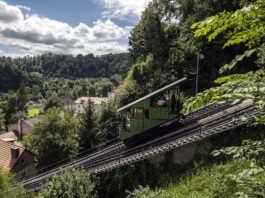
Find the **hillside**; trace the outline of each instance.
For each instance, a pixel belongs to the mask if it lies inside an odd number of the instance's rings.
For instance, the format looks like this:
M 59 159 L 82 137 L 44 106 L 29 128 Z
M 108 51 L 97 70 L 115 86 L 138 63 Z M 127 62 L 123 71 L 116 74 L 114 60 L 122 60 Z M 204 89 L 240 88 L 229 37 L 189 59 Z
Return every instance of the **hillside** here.
M 5 131 L 7 125 L 27 117 L 29 113 L 26 104 L 31 101 L 44 105 L 44 110 L 40 114 L 40 121 L 32 129 L 32 133 L 23 137 L 21 142 L 24 147 L 36 155 L 36 173 L 43 173 L 61 165 L 65 162 L 72 162 L 80 157 L 88 157 L 78 164 L 90 170 L 96 169 L 101 174 L 89 175 L 83 170 L 65 168 L 48 181 L 38 193 L 26 194 L 19 184 L 18 189 L 24 196 L 45 198 L 74 197 L 181 198 L 219 197 L 260 198 L 265 197 L 265 137 L 264 133 L 265 119 L 265 0 L 225 0 L 221 1 L 203 0 L 151 0 L 142 13 L 138 23 L 130 29 L 129 42 L 129 53 L 96 56 L 92 54 L 72 56 L 49 53 L 32 57 L 14 58 L 4 57 L 0 58 L 0 130 Z M 87 96 L 88 100 L 81 99 L 75 106 L 84 110 L 79 116 L 63 104 L 64 97 L 74 100 L 82 96 Z M 0 168 L 0 191 L 11 191 L 14 176 L 2 173 Z M 200 119 L 184 122 L 185 118 L 198 109 L 205 113 Z M 207 114 L 204 110 L 214 105 L 218 108 L 223 105 L 228 108 L 213 110 L 213 114 Z M 90 97 L 103 97 L 107 102 L 95 104 Z M 173 87 L 171 83 L 186 77 L 186 82 Z M 129 136 L 138 143 L 129 144 Z M 113 144 L 113 148 L 99 152 L 104 148 Z M 179 147 L 174 145 L 175 138 L 180 141 Z M 19 179 L 29 179 L 29 175 L 23 177 L 20 173 Z M 246 104 L 246 108 L 238 109 L 241 103 Z M 111 91 L 113 97 L 105 99 Z M 130 155 L 134 155 L 134 161 L 129 160 Z M 161 149 L 168 146 L 171 150 Z M 1 176 L 4 182 L 1 187 Z M 192 143 L 184 139 L 192 139 Z M 204 137 L 204 132 L 210 136 Z M 94 151 L 100 151 L 94 156 Z M 193 135 L 197 138 L 188 138 Z

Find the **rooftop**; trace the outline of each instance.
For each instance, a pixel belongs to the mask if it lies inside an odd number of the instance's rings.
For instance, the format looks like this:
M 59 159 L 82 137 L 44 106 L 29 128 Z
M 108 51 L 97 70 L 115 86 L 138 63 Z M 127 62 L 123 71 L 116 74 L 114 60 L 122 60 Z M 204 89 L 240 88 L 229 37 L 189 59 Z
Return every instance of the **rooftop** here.
M 9 141 L 17 141 L 18 140 L 18 136 L 17 135 L 14 131 L 9 131 L 11 132 L 8 132 L 0 134 L 0 140 Z
M 183 78 L 168 85 L 153 92 L 148 95 L 145 96 L 125 106 L 120 108 L 119 110 L 118 108 L 118 112 L 122 111 L 140 102 L 144 100 L 160 93 L 166 90 L 183 82 L 186 80 L 186 77 Z
M 14 145 L 8 142 L 6 142 L 2 140 L 0 140 L 0 165 L 3 169 L 7 171 L 11 171 L 13 167 L 16 163 L 22 154 L 24 153 L 25 149 L 25 148 L 17 146 L 15 147 L 19 148 L 19 154 L 17 158 L 15 159 L 12 157 L 11 152 L 11 147 L 15 146 Z
M 103 103 L 107 103 L 109 99 L 108 98 L 100 97 L 82 97 L 78 98 L 74 103 L 77 104 L 81 104 L 86 103 L 90 100 L 91 101 L 96 105 L 99 105 Z
M 25 123 L 31 127 L 32 127 L 36 124 L 40 122 L 40 118 L 36 117 L 35 118 L 31 118 L 31 119 L 24 120 Z

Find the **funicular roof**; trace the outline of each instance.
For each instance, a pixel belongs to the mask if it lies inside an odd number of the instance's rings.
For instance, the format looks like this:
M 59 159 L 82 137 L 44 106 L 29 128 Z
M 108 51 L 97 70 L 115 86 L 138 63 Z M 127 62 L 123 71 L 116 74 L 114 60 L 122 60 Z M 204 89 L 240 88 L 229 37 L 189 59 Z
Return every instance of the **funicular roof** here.
M 162 92 L 178 84 L 179 84 L 187 79 L 185 76 L 184 78 L 183 78 L 172 83 L 167 85 L 166 86 L 155 91 L 135 101 L 125 106 L 124 106 L 117 110 L 117 112 L 119 112 L 124 110 L 144 100 L 149 98 Z

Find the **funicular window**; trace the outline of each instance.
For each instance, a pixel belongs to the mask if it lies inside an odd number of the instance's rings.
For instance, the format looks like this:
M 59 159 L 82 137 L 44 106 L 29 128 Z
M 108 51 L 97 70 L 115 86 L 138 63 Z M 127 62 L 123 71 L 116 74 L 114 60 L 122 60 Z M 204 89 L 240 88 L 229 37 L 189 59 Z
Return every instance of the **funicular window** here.
M 130 125 L 130 120 L 129 113 L 127 113 L 123 116 L 122 121 L 122 127 L 124 131 L 129 131 L 130 129 L 131 123 Z
M 168 98 L 163 95 L 164 94 L 160 94 L 156 96 L 155 96 L 150 99 L 150 106 L 153 107 L 164 107 L 168 106 Z
M 143 109 L 141 108 L 132 108 L 131 111 L 131 116 L 134 118 L 141 118 L 143 113 Z
M 149 119 L 149 110 L 146 110 L 144 111 L 145 119 Z

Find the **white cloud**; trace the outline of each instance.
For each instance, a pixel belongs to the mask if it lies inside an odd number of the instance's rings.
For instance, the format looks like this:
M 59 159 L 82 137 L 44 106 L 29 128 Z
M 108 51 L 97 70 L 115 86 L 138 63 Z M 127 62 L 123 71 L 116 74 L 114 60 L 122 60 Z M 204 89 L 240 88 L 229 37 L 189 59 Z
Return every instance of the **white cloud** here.
M 8 5 L 4 2 L 0 1 L 0 44 L 15 48 L 18 51 L 22 51 L 26 54 L 39 54 L 47 52 L 70 54 L 79 54 L 77 53 L 85 54 L 90 53 L 99 54 L 125 52 L 128 48 L 127 44 L 123 45 L 118 42 L 127 40 L 130 31 L 132 27 L 121 27 L 119 26 L 109 19 L 103 20 L 97 20 L 91 27 L 81 22 L 78 26 L 73 27 L 66 23 L 35 15 L 24 16 L 18 7 Z M 11 16 L 9 12 L 2 12 L 4 10 L 12 10 L 14 11 Z M 12 25 L 8 24 L 12 22 Z
M 92 32 L 94 37 L 101 40 L 106 40 L 118 39 L 127 38 L 129 31 L 131 27 L 126 27 L 124 28 L 120 27 L 112 22 L 112 21 L 108 19 L 104 22 L 101 20 L 94 22 L 94 26 L 92 28 Z
M 0 1 L 0 22 L 7 23 L 9 23 L 14 22 L 19 20 L 23 20 L 24 17 L 20 9 L 17 7 L 9 5 L 5 2 L 4 1 Z
M 104 7 L 105 9 L 106 10 L 102 13 L 104 18 L 115 19 L 125 20 L 135 22 L 140 18 L 142 11 L 147 7 L 148 3 L 152 1 L 153 0 L 138 0 L 140 1 L 132 0 L 95 0 L 101 3 Z
M 27 6 L 23 5 L 16 5 L 16 7 L 22 10 L 24 10 L 28 12 L 32 11 L 31 10 L 31 8 Z

